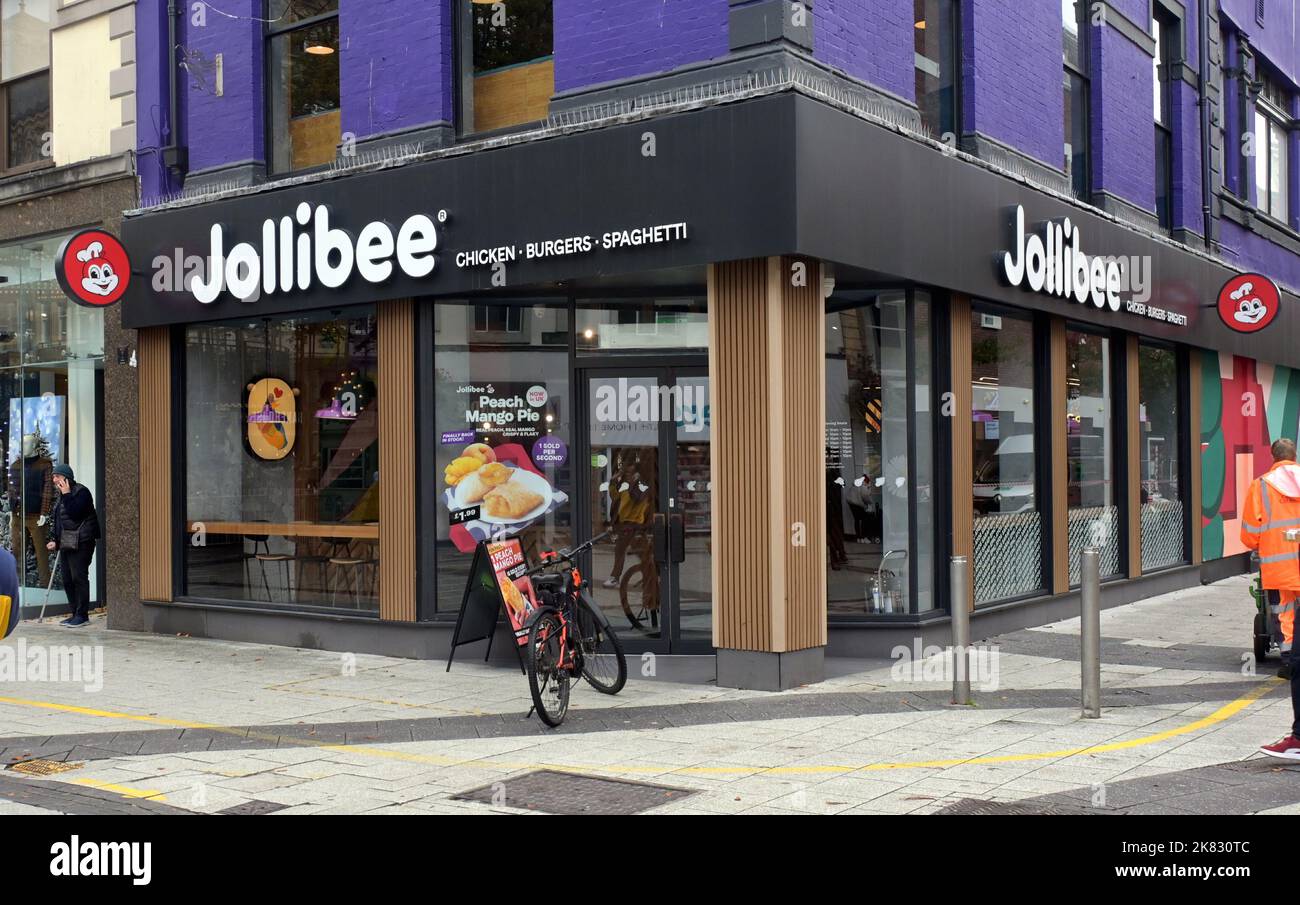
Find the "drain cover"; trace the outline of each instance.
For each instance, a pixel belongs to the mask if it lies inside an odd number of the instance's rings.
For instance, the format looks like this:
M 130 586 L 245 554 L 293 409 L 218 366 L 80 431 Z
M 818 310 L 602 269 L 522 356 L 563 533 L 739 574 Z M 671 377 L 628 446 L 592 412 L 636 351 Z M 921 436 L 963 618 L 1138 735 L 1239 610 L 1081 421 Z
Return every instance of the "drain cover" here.
M 963 815 L 967 816 L 996 815 L 1020 816 L 1025 815 L 1049 815 L 1053 816 L 1076 815 L 1096 815 L 1104 812 L 1083 806 L 1073 806 L 1026 802 L 1003 802 L 972 799 L 964 799 L 938 811 L 936 815 Z
M 11 771 L 30 775 L 43 776 L 53 775 L 77 770 L 84 766 L 84 762 L 63 762 L 40 759 L 33 759 L 14 764 L 9 767 Z
M 544 770 L 533 772 L 454 795 L 453 799 L 566 815 L 595 814 L 628 815 L 639 813 L 694 794 L 692 790 L 556 771 Z
M 262 800 L 251 800 L 243 803 L 226 808 L 217 813 L 225 815 L 263 815 L 273 813 L 285 809 L 289 805 Z

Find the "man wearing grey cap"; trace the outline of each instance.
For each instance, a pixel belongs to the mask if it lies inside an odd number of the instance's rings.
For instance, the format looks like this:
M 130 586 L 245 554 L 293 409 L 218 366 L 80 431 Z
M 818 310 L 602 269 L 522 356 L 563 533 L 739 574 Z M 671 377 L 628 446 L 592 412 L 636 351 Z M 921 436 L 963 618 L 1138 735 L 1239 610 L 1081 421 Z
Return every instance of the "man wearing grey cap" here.
M 100 533 L 98 519 L 90 489 L 75 482 L 74 472 L 69 465 L 60 463 L 53 468 L 53 481 L 59 495 L 55 505 L 52 522 L 52 539 L 46 544 L 49 550 L 60 550 L 60 572 L 72 613 L 62 624 L 72 627 L 85 626 L 89 621 L 89 568 Z

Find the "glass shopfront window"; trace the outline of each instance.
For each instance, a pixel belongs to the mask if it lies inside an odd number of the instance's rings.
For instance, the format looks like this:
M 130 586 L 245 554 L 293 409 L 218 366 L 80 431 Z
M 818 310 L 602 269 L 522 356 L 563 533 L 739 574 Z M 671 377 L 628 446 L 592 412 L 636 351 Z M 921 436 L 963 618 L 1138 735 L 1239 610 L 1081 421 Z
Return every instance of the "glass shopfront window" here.
M 529 558 L 536 563 L 539 553 L 571 544 L 573 422 L 570 381 L 568 302 L 529 301 L 493 301 L 487 304 L 440 303 L 435 306 L 434 368 L 435 378 L 436 472 L 431 481 L 437 497 L 436 557 L 438 613 L 455 613 L 460 608 L 476 544 L 481 540 L 500 535 L 519 537 Z
M 103 312 L 72 304 L 58 287 L 53 268 L 63 236 L 23 241 L 0 247 L 0 274 L 6 281 L 0 285 L 0 440 L 6 455 L 6 486 L 0 501 L 0 540 L 16 557 L 22 587 L 36 593 L 23 598 L 27 607 L 45 602 L 54 561 L 45 548 L 55 496 L 52 468 L 64 462 L 73 468 L 76 481 L 89 488 L 96 502 L 100 502 L 98 413 L 102 391 L 103 345 Z M 49 605 L 67 604 L 61 577 L 55 573 Z M 98 567 L 90 570 L 90 598 L 98 600 Z
M 1181 481 L 1179 395 L 1177 355 L 1174 349 L 1143 343 L 1139 345 L 1139 428 L 1141 563 L 1144 572 L 1186 562 L 1184 534 L 1184 493 Z
M 924 293 L 889 292 L 838 293 L 829 300 L 826 321 L 826 475 L 828 567 L 828 608 L 831 619 L 880 614 L 916 614 L 933 609 L 933 460 L 931 395 L 930 300 Z
M 285 318 L 267 318 L 191 326 L 185 331 L 186 514 L 189 543 L 185 544 L 184 593 L 190 596 L 373 612 L 378 611 L 379 461 L 376 324 L 373 307 Z
M 972 312 L 972 394 L 974 551 L 973 560 L 976 603 L 1028 595 L 1043 587 L 1042 551 L 1043 519 L 1038 491 L 1036 461 L 1034 328 L 1031 319 L 1001 310 L 979 309 Z
M 578 300 L 576 312 L 576 347 L 579 352 L 664 349 L 673 351 L 690 350 L 706 351 L 708 347 L 707 301 L 703 297 L 663 298 L 661 297 L 605 300 Z
M 1066 330 L 1066 376 L 1067 398 L 1066 432 L 1069 574 L 1071 586 L 1080 583 L 1080 552 L 1092 546 L 1100 550 L 1100 574 L 1104 577 L 1120 573 L 1119 542 L 1119 513 L 1115 492 L 1111 346 L 1108 337 L 1077 330 Z

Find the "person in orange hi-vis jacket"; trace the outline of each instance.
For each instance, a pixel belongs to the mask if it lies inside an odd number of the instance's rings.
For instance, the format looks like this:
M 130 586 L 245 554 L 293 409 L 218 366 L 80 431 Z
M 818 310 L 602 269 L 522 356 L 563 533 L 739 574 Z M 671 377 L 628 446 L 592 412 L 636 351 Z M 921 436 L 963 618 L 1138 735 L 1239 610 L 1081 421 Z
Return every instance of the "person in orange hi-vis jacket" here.
M 1252 483 L 1245 500 L 1241 518 L 1241 541 L 1259 554 L 1262 589 L 1278 591 L 1279 603 L 1276 610 L 1283 635 L 1282 647 L 1284 668 L 1289 667 L 1294 719 L 1291 733 L 1279 742 L 1261 747 L 1263 753 L 1286 759 L 1300 760 L 1300 669 L 1294 661 L 1293 645 L 1296 601 L 1300 594 L 1300 542 L 1286 540 L 1285 533 L 1288 529 L 1300 529 L 1300 466 L 1296 461 L 1296 445 L 1294 440 L 1283 438 L 1274 442 L 1271 447 L 1274 463 L 1270 470 Z

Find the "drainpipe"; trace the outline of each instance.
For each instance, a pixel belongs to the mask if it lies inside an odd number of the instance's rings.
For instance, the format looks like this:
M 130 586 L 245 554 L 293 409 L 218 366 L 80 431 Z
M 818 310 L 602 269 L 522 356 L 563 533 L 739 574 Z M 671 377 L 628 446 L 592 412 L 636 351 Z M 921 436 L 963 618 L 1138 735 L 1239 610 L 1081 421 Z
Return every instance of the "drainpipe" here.
M 1211 132 L 1210 106 L 1208 92 L 1210 84 L 1209 41 L 1210 16 L 1209 11 L 1210 0 L 1199 0 L 1200 26 L 1200 64 L 1201 150 L 1204 241 L 1207 252 L 1212 252 L 1213 217 L 1212 213 Z M 1229 157 L 1225 148 L 1224 161 Z
M 180 125 L 180 108 L 177 73 L 178 21 L 181 14 L 181 9 L 176 0 L 169 0 L 167 9 L 168 21 L 168 86 L 169 94 L 168 143 L 163 149 L 163 164 L 178 182 L 182 180 L 187 168 L 187 153 L 180 143 L 179 135 Z

